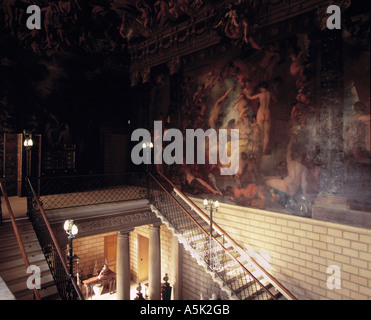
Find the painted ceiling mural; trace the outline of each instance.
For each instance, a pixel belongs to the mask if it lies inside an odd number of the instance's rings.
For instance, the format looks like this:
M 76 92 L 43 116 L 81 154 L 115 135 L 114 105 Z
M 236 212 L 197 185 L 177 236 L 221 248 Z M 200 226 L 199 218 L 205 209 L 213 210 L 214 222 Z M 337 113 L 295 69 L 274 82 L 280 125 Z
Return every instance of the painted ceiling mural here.
M 30 49 L 39 56 L 49 56 L 55 53 L 68 51 L 74 48 L 90 52 L 107 50 L 111 51 L 122 50 L 130 41 L 142 40 L 165 28 L 169 27 L 196 15 L 202 10 L 210 9 L 212 5 L 201 0 L 77 0 L 2 0 L 1 24 L 20 42 L 20 46 Z M 40 7 L 42 15 L 42 30 L 29 30 L 26 26 L 26 21 L 29 16 L 26 12 L 28 6 L 35 4 Z M 233 23 L 224 29 L 235 39 L 238 32 L 236 9 L 231 7 L 228 14 Z M 257 6 L 258 1 L 248 1 L 250 7 Z M 220 21 L 217 27 L 221 26 L 224 21 Z

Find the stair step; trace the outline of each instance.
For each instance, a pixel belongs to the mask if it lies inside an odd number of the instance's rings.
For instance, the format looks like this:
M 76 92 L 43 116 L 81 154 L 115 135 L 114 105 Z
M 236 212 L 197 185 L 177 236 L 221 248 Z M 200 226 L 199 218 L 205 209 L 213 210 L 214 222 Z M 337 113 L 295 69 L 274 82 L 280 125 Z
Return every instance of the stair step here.
M 28 277 L 26 273 L 26 269 L 18 243 L 11 222 L 5 222 L 0 228 L 0 274 L 15 297 L 19 300 L 26 300 L 33 299 L 33 290 L 27 289 L 27 281 Z M 54 284 L 54 280 L 52 276 L 45 258 L 31 223 L 28 219 L 16 220 L 17 227 L 30 264 L 39 266 L 41 273 L 41 288 L 39 291 L 41 297 L 46 299 L 48 295 L 54 295 L 58 292 Z
M 218 244 L 214 243 L 215 246 L 217 251 L 213 253 L 217 256 L 221 256 L 224 255 L 231 259 L 233 259 L 229 256 L 235 257 L 234 258 L 238 259 L 241 255 L 231 247 L 226 250 L 225 250 L 221 247 Z
M 216 240 L 222 245 L 226 248 L 233 248 L 234 246 L 234 245 L 223 237 L 224 236 L 219 234 L 215 232 L 213 233 L 215 240 Z
M 257 283 L 252 277 L 247 274 L 248 273 L 243 272 L 243 276 L 241 277 L 236 278 L 236 279 L 231 285 L 235 287 L 236 287 L 235 293 L 239 293 L 243 291 L 248 288 Z M 255 278 L 259 281 L 263 280 L 263 277 L 257 277 Z
M 9 288 L 14 295 L 17 296 L 17 293 L 26 290 L 31 290 L 27 288 L 27 277 L 26 277 L 22 280 L 24 281 L 20 281 L 14 282 L 16 281 L 11 281 L 8 283 L 7 284 Z M 54 280 L 52 276 L 49 271 L 49 274 L 45 275 L 42 274 L 40 281 L 41 283 L 41 287 L 45 287 L 46 285 L 54 282 Z
M 27 276 L 26 271 L 25 269 L 23 273 L 18 274 L 19 277 L 15 277 L 13 276 L 17 276 L 17 274 L 9 277 L 13 279 L 7 279 L 6 282 L 9 288 L 10 287 L 13 285 L 16 285 L 20 283 L 22 283 L 26 288 L 26 282 L 28 278 L 28 274 Z M 52 277 L 51 273 L 50 273 L 49 269 L 42 268 L 45 269 L 40 273 L 41 279 L 41 286 L 45 281 L 49 281 L 50 277 Z
M 60 300 L 59 295 L 57 287 L 54 285 L 54 281 L 46 284 L 47 288 L 42 288 L 38 291 L 40 295 L 40 297 L 44 300 L 52 300 L 50 299 L 56 300 Z M 26 289 L 28 290 L 19 291 L 16 295 L 16 299 L 19 300 L 33 300 L 33 290 Z
M 1 261 L 7 261 L 12 260 L 20 254 L 20 250 L 18 246 L 16 247 L 11 246 L 11 247 L 5 250 L 5 249 L 0 252 L 0 255 Z M 36 242 L 31 242 L 27 244 L 24 244 L 24 247 L 26 254 L 30 254 L 41 251 L 41 248 L 38 242 L 34 241 Z
M 187 215 L 177 204 L 171 205 L 160 200 L 155 200 L 156 206 L 163 216 L 174 226 L 176 230 L 182 234 L 186 241 L 193 249 L 189 249 L 197 254 L 208 264 L 213 263 L 215 275 L 214 279 L 220 278 L 239 298 L 244 299 L 271 299 L 270 293 L 277 299 L 282 297 L 282 294 L 274 288 L 267 278 L 263 276 L 260 270 L 256 270 L 247 253 L 245 254 L 231 242 L 214 230 L 212 232 L 213 239 L 212 242 L 213 247 L 210 249 L 210 241 L 209 237 L 210 225 L 195 211 L 191 210 L 187 202 L 177 195 L 173 187 L 163 178 L 159 178 L 160 183 L 170 192 L 174 195 L 179 204 L 189 213 Z M 155 199 L 161 195 L 167 197 L 165 192 L 155 191 L 153 194 Z M 212 255 L 210 256 L 211 249 L 213 249 Z M 268 288 L 269 293 L 265 292 Z M 211 257 L 212 261 L 209 261 Z
M 2 253 L 2 252 L 6 251 L 10 249 L 19 249 L 19 245 L 17 240 L 14 236 L 14 239 L 10 239 L 6 240 L 6 244 L 1 245 L 0 248 L 0 257 Z M 32 234 L 24 236 L 23 235 L 20 237 L 24 247 L 26 247 L 30 244 L 34 243 L 38 243 L 38 240 L 36 235 L 35 234 Z
M 242 282 L 245 277 L 245 273 L 242 273 L 242 272 L 238 274 L 232 274 L 229 279 L 226 280 L 226 284 L 232 286 L 234 282 L 235 283 L 238 282 Z
M 3 277 L 4 281 L 10 281 L 21 278 L 24 278 L 26 274 L 26 268 L 23 262 L 23 265 L 18 266 L 11 269 L 5 273 L 4 272 Z M 42 261 L 38 261 L 37 263 L 32 263 L 32 265 L 38 266 L 40 269 L 41 273 L 46 272 L 50 272 L 49 267 L 44 258 Z
M 199 232 L 194 234 L 189 231 L 190 232 L 184 233 L 183 232 L 183 236 L 187 239 L 187 242 L 200 241 L 206 241 L 204 240 L 208 239 L 205 234 Z
M 268 283 L 264 283 L 265 286 L 272 295 L 271 297 L 263 288 L 261 288 L 254 293 L 249 297 L 244 300 L 272 300 L 281 298 L 280 300 L 286 300 L 286 298 L 278 291 L 274 288 L 272 284 Z
M 5 262 L 0 263 L 0 274 L 7 271 L 9 269 L 19 266 L 24 266 L 24 262 L 22 258 L 21 254 L 18 255 L 16 259 Z M 28 255 L 28 259 L 30 264 L 37 264 L 37 262 L 41 261 L 45 261 L 45 257 L 44 257 L 43 253 L 34 253 L 36 254 Z
M 54 283 L 54 281 L 50 281 L 48 282 L 42 283 L 42 287 L 38 291 L 42 299 L 47 300 L 49 296 L 53 296 L 57 295 L 59 298 L 58 290 Z M 18 291 L 14 294 L 17 300 L 33 300 L 34 298 L 34 292 L 26 287 L 25 288 L 19 291 Z

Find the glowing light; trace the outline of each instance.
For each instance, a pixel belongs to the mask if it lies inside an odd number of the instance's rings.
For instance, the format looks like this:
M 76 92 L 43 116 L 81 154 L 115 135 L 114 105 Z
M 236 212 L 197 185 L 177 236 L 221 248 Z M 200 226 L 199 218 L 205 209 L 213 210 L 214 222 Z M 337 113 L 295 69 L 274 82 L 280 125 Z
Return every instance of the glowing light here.
M 67 233 L 71 232 L 71 233 L 74 237 L 78 232 L 78 228 L 74 223 L 73 225 L 73 220 L 66 220 L 64 224 L 64 229 L 66 232 Z
M 76 225 L 74 225 L 73 224 L 72 229 L 71 231 L 73 235 L 76 235 L 78 233 L 78 229 Z
M 67 232 L 69 230 L 70 226 L 70 220 L 66 220 L 64 224 L 64 230 Z
M 29 138 L 26 138 L 24 141 L 24 146 L 27 147 L 32 147 L 33 145 L 33 140 Z

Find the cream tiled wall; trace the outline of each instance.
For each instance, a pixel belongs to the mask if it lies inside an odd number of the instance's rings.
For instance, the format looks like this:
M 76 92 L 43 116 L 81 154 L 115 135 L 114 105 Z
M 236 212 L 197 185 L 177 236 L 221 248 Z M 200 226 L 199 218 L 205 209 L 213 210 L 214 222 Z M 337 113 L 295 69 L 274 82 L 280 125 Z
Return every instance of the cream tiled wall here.
M 116 234 L 111 232 L 87 237 L 77 238 L 73 241 L 74 254 L 80 258 L 80 272 L 83 272 L 85 276 L 93 274 L 94 265 L 97 260 L 97 266 L 99 271 L 103 268 L 104 262 L 104 237 L 109 235 Z
M 261 264 L 265 267 L 289 290 L 299 299 L 371 299 L 371 230 L 283 214 L 247 208 L 233 206 L 222 203 L 218 211 L 214 213 L 214 221 L 238 243 L 251 249 L 262 259 Z M 199 300 L 201 296 L 205 299 L 209 299 L 214 292 L 221 299 L 227 299 L 228 297 L 188 252 L 183 248 L 183 299 Z M 104 261 L 104 236 L 109 234 L 103 234 L 74 240 L 75 253 L 85 262 L 85 270 L 91 273 L 97 259 L 99 268 Z M 171 280 L 172 233 L 162 224 L 160 233 L 161 241 L 161 278 L 167 272 Z M 136 282 L 137 268 L 137 239 L 139 234 L 148 238 L 149 234 L 148 226 L 141 226 L 130 233 L 130 262 L 132 279 Z M 340 271 L 340 289 L 328 289 L 327 281 L 331 274 L 327 273 L 330 266 L 337 266 Z M 199 207 L 203 208 L 202 202 L 194 200 Z
M 253 249 L 262 257 L 270 271 L 277 279 L 299 299 L 371 299 L 371 230 L 354 227 L 290 215 L 233 206 L 221 203 L 220 209 L 214 213 L 214 221 L 238 243 Z M 327 285 L 327 281 L 332 274 L 327 268 L 334 265 L 340 269 L 340 288 L 330 290 Z M 199 207 L 203 208 L 202 203 L 195 200 Z

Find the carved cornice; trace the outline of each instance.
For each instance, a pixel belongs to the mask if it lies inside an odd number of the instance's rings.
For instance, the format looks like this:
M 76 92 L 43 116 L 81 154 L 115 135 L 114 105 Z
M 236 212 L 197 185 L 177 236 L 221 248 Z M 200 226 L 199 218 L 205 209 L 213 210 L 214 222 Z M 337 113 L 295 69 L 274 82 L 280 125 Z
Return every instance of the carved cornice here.
M 85 237 L 109 232 L 131 230 L 138 226 L 162 223 L 148 207 L 144 209 L 142 207 L 140 210 L 129 212 L 124 212 L 107 215 L 95 216 L 90 218 L 86 217 L 79 219 L 78 214 L 71 216 L 78 228 L 78 237 Z M 60 221 L 53 221 L 51 224 L 54 231 L 57 237 L 58 241 L 61 245 L 67 243 L 67 237 L 63 229 L 63 223 Z
M 224 38 L 214 28 L 217 17 L 221 15 L 225 9 L 220 6 L 208 11 L 203 11 L 196 17 L 190 19 L 174 27 L 154 33 L 152 36 L 141 42 L 135 43 L 129 45 L 129 52 L 131 56 L 130 73 L 133 86 L 138 84 L 140 80 L 147 81 L 148 70 L 153 67 L 161 64 L 170 63 L 171 73 L 180 68 L 182 57 L 216 45 Z M 295 28 L 300 19 L 296 20 L 288 24 L 284 22 L 311 12 L 315 12 L 321 8 L 330 4 L 330 0 L 273 0 L 267 1 L 265 5 L 261 5 L 256 13 L 259 24 L 256 33 L 256 37 L 263 41 L 272 41 L 277 36 L 277 32 L 281 35 L 288 34 Z M 308 27 L 312 28 L 317 21 L 312 21 Z
M 78 222 L 79 234 L 84 234 L 101 233 L 102 230 L 111 230 L 115 231 L 129 229 L 142 225 L 151 224 L 157 221 L 156 216 L 150 210 L 145 212 L 137 213 L 133 214 L 118 216 L 112 216 L 105 218 L 97 218 L 93 220 L 81 221 L 76 220 L 76 224 Z

